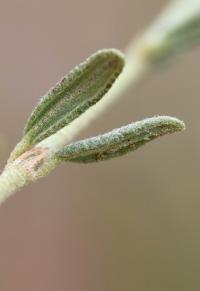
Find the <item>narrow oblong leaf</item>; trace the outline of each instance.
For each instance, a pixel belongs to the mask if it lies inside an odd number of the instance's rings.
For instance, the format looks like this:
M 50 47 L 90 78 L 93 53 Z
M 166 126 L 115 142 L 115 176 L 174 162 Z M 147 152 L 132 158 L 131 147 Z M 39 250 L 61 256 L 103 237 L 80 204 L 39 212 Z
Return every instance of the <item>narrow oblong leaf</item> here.
M 105 160 L 123 155 L 131 151 L 133 151 L 150 141 L 158 137 L 171 133 L 184 130 L 185 126 L 183 122 L 178 119 L 166 116 L 161 116 L 159 117 L 154 117 L 150 118 L 127 125 L 104 134 L 67 145 L 64 149 L 56 154 L 56 158 L 60 160 L 67 161 L 84 163 L 95 162 Z
M 124 60 L 121 53 L 114 49 L 106 49 L 100 51 L 88 58 L 85 62 L 78 66 L 58 83 L 57 85 L 46 94 L 33 112 L 25 128 L 24 134 L 29 134 L 34 144 L 35 143 L 39 142 L 68 124 L 91 106 L 93 105 L 103 97 L 122 70 L 124 64 Z
M 12 154 L 10 161 L 11 161 L 31 147 L 53 134 L 70 123 L 90 107 L 96 103 L 102 98 L 112 85 L 122 70 L 124 65 L 124 58 L 120 51 L 113 49 L 105 49 L 99 51 L 90 57 L 84 62 L 78 66 L 65 77 L 53 88 L 44 96 L 36 107 L 28 121 L 24 130 L 24 137 Z

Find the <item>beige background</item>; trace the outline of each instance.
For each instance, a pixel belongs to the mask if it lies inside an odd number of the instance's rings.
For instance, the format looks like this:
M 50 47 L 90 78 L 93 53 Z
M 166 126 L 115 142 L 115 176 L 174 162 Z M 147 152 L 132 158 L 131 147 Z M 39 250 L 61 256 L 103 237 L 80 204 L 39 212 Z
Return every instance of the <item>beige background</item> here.
M 199 126 L 200 120 L 199 79 L 200 54 L 198 48 L 164 70 L 151 75 L 140 86 L 128 92 L 122 99 L 81 134 L 87 136 L 106 131 L 132 121 L 159 114 L 166 114 L 179 117 L 187 123 L 187 132 L 162 138 L 125 157 L 103 163 L 85 166 L 66 164 L 55 171 L 48 177 L 31 186 L 24 189 L 1 207 L 0 212 L 0 291 L 56 291 L 119 291 L 123 290 L 152 291 L 184 291 L 200 289 L 199 269 L 200 265 L 200 236 L 199 232 L 200 218 L 200 151 L 200 135 Z M 0 115 L 1 169 L 11 149 L 20 137 L 24 123 L 39 97 L 64 74 L 90 54 L 100 48 L 109 47 L 124 48 L 130 39 L 149 23 L 167 1 L 161 0 L 114 0 L 86 0 L 82 1 L 60 0 L 21 0 L 7 1 L 1 0 L 0 11 L 0 96 L 1 100 Z

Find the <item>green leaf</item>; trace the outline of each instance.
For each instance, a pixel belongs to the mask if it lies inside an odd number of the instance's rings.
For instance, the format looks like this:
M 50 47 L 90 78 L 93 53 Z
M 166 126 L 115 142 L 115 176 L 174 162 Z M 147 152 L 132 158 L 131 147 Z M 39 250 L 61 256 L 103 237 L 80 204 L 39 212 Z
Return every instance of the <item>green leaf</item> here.
M 130 124 L 101 135 L 87 139 L 68 145 L 61 151 L 56 154 L 56 158 L 60 160 L 67 161 L 84 163 L 95 162 L 105 160 L 123 155 L 129 152 L 137 149 L 141 146 L 154 139 L 163 135 L 180 131 L 184 130 L 185 126 L 183 122 L 178 119 L 166 116 L 162 116 L 160 117 L 156 117 L 150 118 Z
M 124 65 L 124 57 L 118 50 L 112 49 L 105 49 L 100 51 L 99 51 L 90 57 L 83 63 L 78 66 L 64 78 L 42 98 L 30 117 L 24 130 L 24 137 L 21 143 L 17 147 L 12 155 L 11 160 L 14 159 L 32 146 L 38 143 L 56 132 L 70 123 L 90 107 L 99 101 L 109 89 L 122 70 Z

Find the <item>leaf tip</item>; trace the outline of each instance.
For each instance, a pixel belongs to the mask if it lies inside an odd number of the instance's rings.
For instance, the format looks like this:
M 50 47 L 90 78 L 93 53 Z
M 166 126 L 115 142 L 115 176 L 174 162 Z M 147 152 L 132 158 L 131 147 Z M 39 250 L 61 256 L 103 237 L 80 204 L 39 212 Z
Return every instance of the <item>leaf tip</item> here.
M 175 117 L 167 116 L 159 116 L 157 117 L 156 118 L 158 123 L 158 121 L 162 124 L 166 126 L 169 130 L 170 133 L 176 132 L 183 131 L 186 129 L 185 123 L 181 120 Z

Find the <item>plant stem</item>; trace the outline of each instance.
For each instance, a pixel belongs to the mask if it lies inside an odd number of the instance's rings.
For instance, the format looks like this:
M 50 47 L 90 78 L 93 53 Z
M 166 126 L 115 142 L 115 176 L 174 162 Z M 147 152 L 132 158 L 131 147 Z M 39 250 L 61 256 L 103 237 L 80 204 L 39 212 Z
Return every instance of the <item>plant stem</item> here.
M 181 46 L 182 40 L 188 39 L 188 34 L 186 33 L 188 25 L 184 26 L 186 22 L 194 17 L 199 17 L 200 11 L 200 2 L 195 0 L 179 1 L 172 1 L 162 15 L 135 41 L 134 40 L 126 51 L 126 64 L 123 72 L 119 77 L 117 81 L 109 92 L 94 106 L 90 108 L 84 113 L 65 127 L 35 145 L 31 150 L 20 156 L 6 167 L 0 178 L 0 204 L 10 195 L 31 181 L 35 181 L 39 178 L 44 176 L 57 166 L 56 162 L 53 155 L 60 150 L 68 143 L 82 130 L 90 124 L 94 118 L 96 118 L 123 94 L 129 87 L 134 85 L 139 81 L 143 79 L 147 72 L 153 69 L 158 63 L 162 63 L 166 55 L 171 57 L 175 45 Z M 195 39 L 192 38 L 192 44 L 199 41 L 199 34 L 195 35 Z M 193 25 L 188 31 L 193 35 Z M 182 24 L 185 30 L 179 30 Z M 178 40 L 181 35 L 181 41 Z
M 10 195 L 14 193 L 27 184 L 28 184 L 28 179 L 25 171 L 24 171 L 22 167 L 21 167 L 10 166 L 6 168 L 0 176 L 0 204 L 2 204 Z
M 38 173 L 32 173 L 30 177 L 30 167 L 32 172 L 34 167 L 29 162 L 29 166 L 26 165 L 26 156 L 24 160 L 24 155 L 18 157 L 24 162 L 22 163 L 18 162 L 16 167 L 16 163 L 9 163 L 0 177 L 0 204 L 13 193 L 17 191 L 31 181 L 35 180 L 45 175 L 56 166 L 55 161 L 51 159 L 54 153 L 61 149 L 69 142 L 83 129 L 88 126 L 91 121 L 96 118 L 114 102 L 131 86 L 132 86 L 142 79 L 148 70 L 148 64 L 142 56 L 143 51 L 142 46 L 137 44 L 129 48 L 126 55 L 126 64 L 123 73 L 119 76 L 118 80 L 110 91 L 105 95 L 103 99 L 90 109 L 89 109 L 78 118 L 76 119 L 70 124 L 51 136 L 45 139 L 34 148 L 35 150 L 40 149 L 45 152 L 45 149 L 48 149 L 48 157 Z
M 36 180 L 45 176 L 57 166 L 60 162 L 52 157 L 48 149 L 36 146 L 23 154 L 13 162 L 8 164 L 5 168 L 3 172 L 0 176 L 0 205 L 4 200 L 24 186 L 32 182 L 36 181 Z

